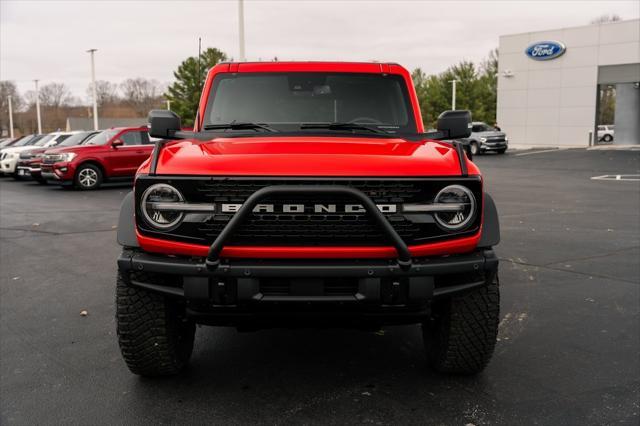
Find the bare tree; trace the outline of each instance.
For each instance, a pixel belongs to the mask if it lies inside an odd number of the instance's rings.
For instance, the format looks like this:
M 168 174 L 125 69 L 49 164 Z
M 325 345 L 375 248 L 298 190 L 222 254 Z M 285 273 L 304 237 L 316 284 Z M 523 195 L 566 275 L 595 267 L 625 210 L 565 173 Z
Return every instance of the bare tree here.
M 590 23 L 593 24 L 600 24 L 604 23 L 617 22 L 622 20 L 622 19 L 619 15 L 615 14 L 604 14 L 600 16 L 591 20 Z
M 74 101 L 71 93 L 67 86 L 63 83 L 49 83 L 41 88 L 39 92 L 40 98 L 40 102 L 43 106 L 52 107 L 57 109 L 63 107 L 71 105 Z
M 102 80 L 98 80 L 96 83 L 96 92 L 97 102 L 100 107 L 106 104 L 111 104 L 115 103 L 119 101 L 119 97 L 117 92 L 118 88 L 117 84 Z M 91 102 L 93 101 L 92 85 L 90 84 L 86 91 L 87 95 Z
M 11 96 L 12 105 L 12 109 L 15 114 L 21 109 L 23 101 L 18 92 L 15 83 L 12 81 L 0 81 L 0 136 L 6 131 L 7 135 L 10 133 L 9 126 L 8 97 Z M 15 125 L 15 116 L 14 117 L 14 127 Z
M 128 104 L 141 116 L 146 115 L 152 109 L 160 103 L 162 99 L 163 88 L 159 82 L 155 80 L 144 79 L 139 77 L 128 79 L 121 83 L 120 87 L 124 102 Z

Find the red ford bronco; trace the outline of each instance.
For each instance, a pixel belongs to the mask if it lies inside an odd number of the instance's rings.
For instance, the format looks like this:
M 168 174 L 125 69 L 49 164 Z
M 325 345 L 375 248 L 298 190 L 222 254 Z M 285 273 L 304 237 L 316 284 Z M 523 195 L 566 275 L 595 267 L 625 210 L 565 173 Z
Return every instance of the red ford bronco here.
M 150 136 L 162 139 L 137 172 L 134 189 L 122 202 L 117 239 L 124 249 L 118 260 L 117 297 L 117 330 L 122 354 L 132 373 L 151 376 L 177 373 L 185 366 L 192 352 L 196 324 L 237 327 L 242 330 L 276 327 L 357 327 L 369 330 L 392 324 L 422 324 L 428 363 L 438 371 L 465 374 L 481 372 L 494 351 L 499 317 L 498 259 L 492 248 L 500 240 L 497 210 L 491 197 L 484 191 L 482 175 L 456 140 L 470 135 L 471 114 L 467 111 L 447 111 L 439 116 L 437 132 L 425 133 L 417 99 L 409 73 L 399 65 L 375 63 L 222 63 L 209 70 L 192 132 L 181 131 L 181 118 L 169 111 L 152 111 L 149 116 Z

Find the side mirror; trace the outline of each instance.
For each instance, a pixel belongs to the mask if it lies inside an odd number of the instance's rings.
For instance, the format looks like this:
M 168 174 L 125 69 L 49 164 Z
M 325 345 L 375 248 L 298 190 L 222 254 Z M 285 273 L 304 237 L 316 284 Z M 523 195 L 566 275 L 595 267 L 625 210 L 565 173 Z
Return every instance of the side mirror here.
M 466 110 L 449 110 L 440 114 L 437 121 L 437 130 L 444 133 L 446 139 L 451 139 L 466 138 L 470 136 L 471 132 L 471 124 L 472 120 L 470 111 Z
M 151 110 L 148 116 L 149 128 L 149 135 L 154 138 L 169 139 L 173 138 L 174 133 L 181 130 L 181 120 L 179 116 L 173 112 L 168 110 Z
M 114 139 L 116 140 L 112 141 L 111 145 L 113 148 L 117 148 L 119 146 L 123 146 L 124 144 L 124 142 L 120 139 Z

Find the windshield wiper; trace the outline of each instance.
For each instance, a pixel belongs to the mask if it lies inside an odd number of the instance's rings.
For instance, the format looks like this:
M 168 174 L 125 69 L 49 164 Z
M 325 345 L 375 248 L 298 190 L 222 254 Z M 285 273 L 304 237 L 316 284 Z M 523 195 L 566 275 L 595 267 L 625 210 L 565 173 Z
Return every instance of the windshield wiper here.
M 389 133 L 376 127 L 370 126 L 363 124 L 343 122 L 334 122 L 332 123 L 303 123 L 300 125 L 300 129 L 317 129 L 340 130 L 364 130 L 375 133 L 382 134 L 389 134 Z
M 233 121 L 235 122 L 228 123 L 205 125 L 203 130 L 219 130 L 223 129 L 240 130 L 262 130 L 270 132 L 277 132 L 279 131 L 264 123 L 242 122 L 237 122 Z

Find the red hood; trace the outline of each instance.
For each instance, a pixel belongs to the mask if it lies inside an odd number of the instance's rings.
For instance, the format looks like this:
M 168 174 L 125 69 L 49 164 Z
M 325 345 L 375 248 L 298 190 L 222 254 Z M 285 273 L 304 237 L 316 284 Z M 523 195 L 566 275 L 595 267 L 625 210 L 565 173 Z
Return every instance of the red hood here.
M 48 154 L 55 154 L 71 152 L 77 152 L 75 153 L 91 150 L 100 149 L 100 148 L 104 149 L 104 145 L 74 145 L 76 146 L 71 146 L 47 149 L 46 152 Z
M 32 154 L 39 154 L 44 152 L 48 150 L 48 148 L 34 147 L 34 148 L 23 151 L 21 152 L 24 152 Z
M 196 175 L 297 176 L 460 176 L 460 169 L 456 152 L 447 144 L 434 141 L 413 142 L 400 139 L 350 137 L 295 137 L 277 136 L 273 137 L 220 138 L 209 141 L 188 140 L 175 143 L 163 149 L 158 162 L 157 174 Z M 469 175 L 480 173 L 473 163 L 468 162 Z M 141 174 L 148 172 L 148 160 L 140 169 Z

